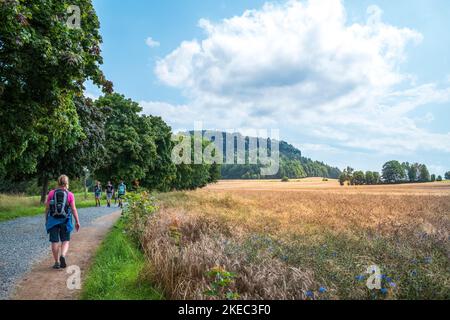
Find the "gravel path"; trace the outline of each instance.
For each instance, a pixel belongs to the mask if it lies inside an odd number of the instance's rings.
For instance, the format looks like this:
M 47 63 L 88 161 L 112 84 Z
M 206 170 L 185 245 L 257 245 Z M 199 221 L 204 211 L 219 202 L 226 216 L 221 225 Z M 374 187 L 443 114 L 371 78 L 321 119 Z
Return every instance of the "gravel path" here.
M 8 298 L 17 280 L 18 280 L 31 269 L 32 265 L 46 257 L 50 252 L 50 244 L 48 240 L 48 236 L 45 230 L 43 214 L 38 216 L 21 218 L 0 223 L 0 300 L 4 300 Z M 81 226 L 84 227 L 90 226 L 92 222 L 101 217 L 112 213 L 118 211 L 118 207 L 108 208 L 90 208 L 78 209 Z

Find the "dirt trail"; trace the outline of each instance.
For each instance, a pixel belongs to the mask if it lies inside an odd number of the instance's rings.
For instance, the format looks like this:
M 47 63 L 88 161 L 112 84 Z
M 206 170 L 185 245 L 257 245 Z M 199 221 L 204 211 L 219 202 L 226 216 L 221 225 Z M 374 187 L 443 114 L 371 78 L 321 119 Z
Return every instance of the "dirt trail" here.
M 30 272 L 19 281 L 15 290 L 11 296 L 12 300 L 72 300 L 79 298 L 80 290 L 69 290 L 67 287 L 67 279 L 71 276 L 64 270 L 54 270 L 50 267 L 55 264 L 49 248 L 49 255 L 41 262 L 35 265 Z M 119 211 L 95 220 L 89 227 L 82 229 L 77 233 L 73 233 L 71 241 L 71 246 L 67 260 L 68 266 L 76 265 L 80 268 L 82 283 L 85 277 L 93 256 L 107 233 L 113 226 L 122 213 Z

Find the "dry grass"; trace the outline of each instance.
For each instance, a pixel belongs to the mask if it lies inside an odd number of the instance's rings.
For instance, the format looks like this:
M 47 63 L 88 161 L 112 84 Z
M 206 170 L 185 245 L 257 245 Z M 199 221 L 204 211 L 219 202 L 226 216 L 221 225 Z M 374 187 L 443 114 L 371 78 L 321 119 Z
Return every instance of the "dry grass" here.
M 293 191 L 265 189 L 269 183 L 273 187 L 278 182 L 262 182 L 256 187 L 248 187 L 248 182 L 242 182 L 241 187 L 234 182 L 224 182 L 200 191 L 185 193 L 173 193 L 159 196 L 161 208 L 150 220 L 142 241 L 150 262 L 152 277 L 169 298 L 178 299 L 238 298 L 245 299 L 373 299 L 380 298 L 403 299 L 450 299 L 450 278 L 449 271 L 450 189 L 439 184 L 386 187 L 333 188 L 332 183 Z M 368 290 L 361 278 L 369 265 L 380 265 L 384 274 L 383 286 L 388 290 L 383 293 Z
M 10 195 L 0 194 L 0 211 L 7 210 L 9 210 L 13 208 L 17 208 L 19 206 L 29 207 L 34 206 L 38 206 L 40 205 L 38 197 L 31 197 L 16 195 Z

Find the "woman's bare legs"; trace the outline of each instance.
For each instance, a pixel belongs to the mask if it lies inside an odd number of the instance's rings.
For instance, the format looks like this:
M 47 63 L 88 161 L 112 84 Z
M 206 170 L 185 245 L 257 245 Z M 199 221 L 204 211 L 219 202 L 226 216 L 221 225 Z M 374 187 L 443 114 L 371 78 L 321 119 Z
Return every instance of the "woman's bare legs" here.
M 59 243 L 52 243 L 51 247 L 53 256 L 56 263 L 59 263 Z
M 59 260 L 60 254 L 59 256 L 60 248 L 60 244 L 58 243 L 52 243 L 51 247 L 53 256 L 55 261 L 55 262 L 59 262 Z M 68 241 L 61 243 L 61 256 L 66 257 L 67 254 L 70 246 L 70 242 Z
M 67 254 L 69 249 L 70 243 L 69 241 L 65 241 L 67 242 L 63 242 L 61 246 L 61 255 L 62 257 L 66 257 Z

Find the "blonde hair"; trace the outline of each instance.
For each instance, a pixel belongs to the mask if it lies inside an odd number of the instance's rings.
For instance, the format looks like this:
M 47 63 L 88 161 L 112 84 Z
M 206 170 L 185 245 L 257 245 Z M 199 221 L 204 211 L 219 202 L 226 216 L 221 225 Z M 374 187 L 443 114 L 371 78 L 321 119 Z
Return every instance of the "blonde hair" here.
M 64 175 L 61 175 L 58 179 L 58 186 L 68 188 L 69 186 L 69 180 L 68 176 Z

